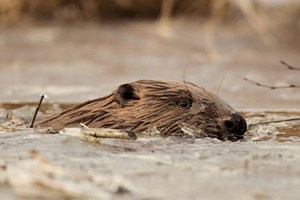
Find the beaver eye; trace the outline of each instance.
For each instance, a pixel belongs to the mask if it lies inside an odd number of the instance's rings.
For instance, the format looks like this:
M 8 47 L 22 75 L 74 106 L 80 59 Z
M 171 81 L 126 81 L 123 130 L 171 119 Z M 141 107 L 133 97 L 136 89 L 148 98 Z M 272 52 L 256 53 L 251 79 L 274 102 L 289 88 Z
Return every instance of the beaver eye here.
M 185 99 L 181 100 L 180 100 L 178 104 L 181 108 L 188 109 L 191 105 L 189 101 Z

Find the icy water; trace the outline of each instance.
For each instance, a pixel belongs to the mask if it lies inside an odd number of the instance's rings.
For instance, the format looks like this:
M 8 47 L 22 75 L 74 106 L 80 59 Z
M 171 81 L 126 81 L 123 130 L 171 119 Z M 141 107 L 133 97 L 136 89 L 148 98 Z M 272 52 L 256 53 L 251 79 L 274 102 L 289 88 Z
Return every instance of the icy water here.
M 59 134 L 48 134 L 46 130 L 27 128 L 35 108 L 32 103 L 27 105 L 23 104 L 2 104 L 0 111 L 0 136 L 1 140 L 0 149 L 0 192 L 7 199 L 40 198 L 63 198 L 113 199 L 121 197 L 125 199 L 196 199 L 200 198 L 221 199 L 240 199 L 242 194 L 243 199 L 296 199 L 300 197 L 299 191 L 300 163 L 300 128 L 299 124 L 300 112 L 244 112 L 250 127 L 244 140 L 236 142 L 223 142 L 216 139 L 206 138 L 199 139 L 168 137 L 139 137 L 134 141 L 122 139 L 105 139 L 91 140 Z M 46 104 L 42 112 L 52 112 L 71 106 L 66 104 L 56 105 Z M 261 124 L 266 122 L 297 118 L 299 118 L 295 121 Z
M 288 70 L 280 64 L 280 59 L 296 66 L 300 63 L 299 51 L 279 44 L 275 47 L 266 47 L 248 26 L 220 27 L 216 35 L 215 50 L 206 48 L 203 33 L 203 27 L 196 23 L 174 23 L 170 32 L 162 32 L 155 23 L 142 23 L 102 24 L 79 27 L 46 26 L 36 27 L 20 27 L 1 30 L 0 45 L 0 188 L 1 199 L 45 199 L 49 198 L 70 199 L 114 199 L 118 198 L 129 199 L 300 199 L 300 120 L 283 121 L 300 118 L 300 89 L 271 90 L 253 85 L 242 80 L 242 76 L 273 85 L 299 84 L 299 73 Z M 250 126 L 244 141 L 226 142 L 208 138 L 199 139 L 183 138 L 140 137 L 136 140 L 104 139 L 97 141 L 89 141 L 61 134 L 50 134 L 42 130 L 27 128 L 40 95 L 45 94 L 50 96 L 43 105 L 39 118 L 58 112 L 72 105 L 108 94 L 120 84 L 140 79 L 183 80 L 189 81 L 216 92 L 236 109 L 244 114 Z M 271 121 L 282 121 L 275 123 L 265 123 Z

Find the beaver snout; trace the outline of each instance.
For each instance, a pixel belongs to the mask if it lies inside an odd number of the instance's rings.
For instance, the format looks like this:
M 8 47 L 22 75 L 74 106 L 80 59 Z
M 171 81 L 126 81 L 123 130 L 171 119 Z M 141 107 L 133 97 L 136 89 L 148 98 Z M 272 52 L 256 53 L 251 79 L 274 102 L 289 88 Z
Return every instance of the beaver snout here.
M 246 121 L 240 114 L 235 112 L 231 114 L 231 118 L 229 119 L 224 120 L 224 125 L 225 129 L 235 137 L 238 139 L 242 139 L 244 134 L 247 130 L 247 125 Z

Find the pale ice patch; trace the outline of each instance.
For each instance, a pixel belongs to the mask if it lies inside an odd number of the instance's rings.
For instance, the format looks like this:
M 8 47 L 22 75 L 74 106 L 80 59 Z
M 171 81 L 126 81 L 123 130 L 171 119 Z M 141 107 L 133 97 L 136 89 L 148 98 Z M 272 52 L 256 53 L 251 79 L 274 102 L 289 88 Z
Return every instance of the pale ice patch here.
M 205 132 L 199 129 L 196 129 L 184 123 L 178 123 L 179 128 L 180 127 L 184 134 L 185 134 L 192 137 L 197 138 L 201 138 L 206 137 L 206 136 Z
M 141 135 L 156 136 L 162 135 L 161 134 L 161 132 L 156 128 L 158 127 L 154 126 L 147 129 L 147 130 L 142 132 Z

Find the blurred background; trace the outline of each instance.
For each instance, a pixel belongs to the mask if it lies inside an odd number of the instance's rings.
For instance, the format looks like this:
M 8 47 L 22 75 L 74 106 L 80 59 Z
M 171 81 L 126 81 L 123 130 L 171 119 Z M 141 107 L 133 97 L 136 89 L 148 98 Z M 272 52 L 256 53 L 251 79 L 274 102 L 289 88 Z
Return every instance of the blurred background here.
M 51 98 L 48 102 L 76 103 L 105 95 L 123 83 L 143 79 L 184 80 L 192 82 L 218 93 L 238 110 L 257 109 L 300 110 L 300 94 L 299 89 L 272 90 L 254 85 L 243 81 L 243 77 L 274 86 L 279 85 L 300 84 L 300 72 L 289 70 L 278 61 L 282 60 L 296 67 L 300 65 L 300 0 L 150 0 L 53 0 L 49 1 L 35 0 L 0 0 L 0 102 L 35 102 L 41 94 L 48 94 Z

